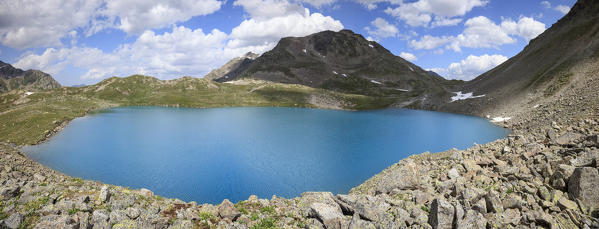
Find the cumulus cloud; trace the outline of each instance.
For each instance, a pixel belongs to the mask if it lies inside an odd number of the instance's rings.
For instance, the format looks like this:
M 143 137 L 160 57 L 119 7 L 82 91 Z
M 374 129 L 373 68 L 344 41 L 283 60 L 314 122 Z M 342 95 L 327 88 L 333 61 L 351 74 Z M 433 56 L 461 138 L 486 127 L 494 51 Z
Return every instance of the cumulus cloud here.
M 186 21 L 194 16 L 210 14 L 220 9 L 223 2 L 216 0 L 175 0 L 171 1 L 151 0 L 127 0 L 125 1 L 106 1 L 105 8 L 99 9 L 99 14 L 108 18 L 109 21 L 118 20 L 119 22 L 116 27 L 130 34 L 139 34 L 147 29 L 160 28 L 171 25 L 177 22 Z
M 406 60 L 413 62 L 418 60 L 418 59 L 414 54 L 406 52 L 401 52 L 399 56 Z
M 500 25 L 496 24 L 489 19 L 483 16 L 479 16 L 467 20 L 464 24 L 465 28 L 463 32 L 455 36 L 446 36 L 438 37 L 425 35 L 418 40 L 411 40 L 409 44 L 413 49 L 425 49 L 429 50 L 445 46 L 446 49 L 450 49 L 456 51 L 461 51 L 461 47 L 478 48 L 496 48 L 502 45 L 515 43 L 516 39 L 513 36 L 523 37 L 527 42 L 542 33 L 545 29 L 545 24 L 528 17 L 522 17 L 516 22 L 511 19 L 504 19 Z
M 489 1 L 485 0 L 455 0 L 451 1 L 443 0 L 419 0 L 419 1 L 407 3 L 402 3 L 397 7 L 388 7 L 384 12 L 395 17 L 399 20 L 403 21 L 410 26 L 416 27 L 419 26 L 428 26 L 430 22 L 434 19 L 433 26 L 444 26 L 455 25 L 461 21 L 461 19 L 455 17 L 463 16 L 474 8 L 486 5 Z
M 13 65 L 25 69 L 35 68 L 56 75 L 69 66 L 89 69 L 81 78 L 86 79 L 98 79 L 116 75 L 125 76 L 136 73 L 152 75 L 167 79 L 187 75 L 200 75 L 217 66 L 220 62 L 225 61 L 227 57 L 223 55 L 223 48 L 227 35 L 219 30 L 214 30 L 206 34 L 200 29 L 193 30 L 183 27 L 174 27 L 172 32 L 161 34 L 147 31 L 140 35 L 134 43 L 122 46 L 110 54 L 96 48 L 78 47 L 57 49 L 49 48 L 39 55 L 33 54 L 27 55 Z
M 473 79 L 479 75 L 499 65 L 507 60 L 508 58 L 502 55 L 489 55 L 485 54 L 485 55 L 478 56 L 470 55 L 465 59 L 458 62 L 452 63 L 446 68 L 438 68 L 430 69 L 441 75 L 448 79 L 469 80 Z
M 336 0 L 300 0 L 300 2 L 306 3 L 312 5 L 316 7 L 320 7 L 326 5 L 330 5 L 336 2 Z
M 396 26 L 393 25 L 389 23 L 389 22 L 382 18 L 379 17 L 377 18 L 371 22 L 372 28 L 371 27 L 367 27 L 365 28 L 369 34 L 377 38 L 382 38 L 393 37 L 398 35 L 399 31 Z
M 520 36 L 528 41 L 536 37 L 540 34 L 545 31 L 545 24 L 544 24 L 529 17 L 522 17 L 518 21 L 517 23 L 510 19 L 504 20 L 501 24 L 502 29 L 509 34 L 514 35 Z
M 373 10 L 377 8 L 377 4 L 383 2 L 388 2 L 395 5 L 399 5 L 399 4 L 403 3 L 403 0 L 353 0 L 358 3 L 359 3 L 365 7 L 369 10 Z
M 96 10 L 103 3 L 99 0 L 43 0 L 37 1 L 15 0 L 9 1 L 0 1 L 0 42 L 4 45 L 19 49 L 38 47 L 56 46 L 61 45 L 60 39 L 67 36 L 68 32 L 79 27 L 85 27 Z
M 336 20 L 329 16 L 325 16 L 319 13 L 310 13 L 308 9 L 303 9 L 303 13 L 291 13 L 284 15 L 267 18 L 262 16 L 256 19 L 252 18 L 244 21 L 238 26 L 233 29 L 230 35 L 231 39 L 226 46 L 230 49 L 240 49 L 249 48 L 254 49 L 254 52 L 263 52 L 273 47 L 278 42 L 280 38 L 288 36 L 304 36 L 325 30 L 329 30 L 338 31 L 344 28 L 340 21 Z
M 147 0 L 128 0 L 118 1 L 96 0 L 13 0 L 0 2 L 0 42 L 7 46 L 19 49 L 41 47 L 62 46 L 61 39 L 68 37 L 71 32 L 81 28 L 87 36 L 107 28 L 114 28 L 122 30 L 129 34 L 139 34 L 147 29 L 160 28 L 166 27 L 175 23 L 188 20 L 193 16 L 210 14 L 220 9 L 222 2 L 217 0 L 175 0 L 171 1 Z
M 265 13 L 256 8 L 267 8 L 268 4 L 273 3 L 272 0 L 263 1 L 254 1 L 252 6 L 248 6 L 249 13 L 257 17 L 245 20 L 228 34 L 216 29 L 209 32 L 198 29 L 193 30 L 182 26 L 173 26 L 170 31 L 158 34 L 150 30 L 146 30 L 138 36 L 134 42 L 122 45 L 112 52 L 105 52 L 96 48 L 81 47 L 61 48 L 47 48 L 43 53 L 26 55 L 17 62 L 15 66 L 27 69 L 31 68 L 43 70 L 56 75 L 70 66 L 88 70 L 83 74 L 82 79 L 94 81 L 115 75 L 126 76 L 133 74 L 143 74 L 155 76 L 164 79 L 176 78 L 184 75 L 197 76 L 202 76 L 211 70 L 218 67 L 230 59 L 241 55 L 249 51 L 260 53 L 268 50 L 276 45 L 280 38 L 287 36 L 303 36 L 324 30 L 339 30 L 344 28 L 340 21 L 318 13 L 310 13 L 308 9 L 302 7 L 300 11 L 294 10 L 299 4 L 286 2 L 287 6 L 280 7 L 287 10 L 285 14 Z M 77 36 L 76 32 L 71 36 Z

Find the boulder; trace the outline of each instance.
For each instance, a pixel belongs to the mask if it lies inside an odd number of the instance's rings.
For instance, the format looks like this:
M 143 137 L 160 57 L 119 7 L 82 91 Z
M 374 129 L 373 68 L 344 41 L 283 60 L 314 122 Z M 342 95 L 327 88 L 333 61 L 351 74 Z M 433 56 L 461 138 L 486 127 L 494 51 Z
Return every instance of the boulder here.
M 460 175 L 460 174 L 456 168 L 453 168 L 449 170 L 448 173 L 448 177 L 451 179 L 455 179 L 461 176 Z
M 325 203 L 314 203 L 311 205 L 312 215 L 319 219 L 325 226 L 327 228 L 341 228 L 341 223 L 343 219 L 343 214 L 337 206 L 333 206 Z
M 570 162 L 573 166 L 580 167 L 591 166 L 594 162 L 595 161 L 599 160 L 599 151 L 595 150 L 591 151 L 584 151 L 578 155 L 575 159 L 570 160 Z
M 110 197 L 110 193 L 109 189 L 107 185 L 103 185 L 100 191 L 99 198 L 98 200 L 101 202 L 108 202 Z
M 496 213 L 504 211 L 503 210 L 503 206 L 499 197 L 495 194 L 489 193 L 491 194 L 486 195 L 485 197 L 486 207 L 488 212 L 492 212 Z
M 573 145 L 577 143 L 583 136 L 584 135 L 576 133 L 570 132 L 569 132 L 560 136 L 556 139 L 555 140 L 556 143 L 560 145 Z
M 24 216 L 18 213 L 14 213 L 4 220 L 3 225 L 0 225 L 0 227 L 4 227 L 8 228 L 13 229 L 19 228 L 24 219 Z
M 568 192 L 573 199 L 579 199 L 584 206 L 587 208 L 599 209 L 599 191 L 597 191 L 597 187 L 599 187 L 599 173 L 596 168 L 584 167 L 582 168 L 576 168 L 570 178 L 568 185 Z
M 228 199 L 224 199 L 222 203 L 219 206 L 217 212 L 218 210 L 218 215 L 220 218 L 232 221 L 235 221 L 241 214 L 233 204 Z
M 126 209 L 126 214 L 129 218 L 134 220 L 135 219 L 139 217 L 140 215 L 140 211 L 136 208 L 130 207 Z
M 376 193 L 390 193 L 393 189 L 406 190 L 413 190 L 418 189 L 421 185 L 421 175 L 418 167 L 413 161 L 409 161 L 402 164 L 396 165 L 399 167 L 393 167 L 393 169 L 388 173 L 383 174 L 383 176 L 380 180 L 380 182 L 376 188 Z
M 348 212 L 354 213 L 358 213 L 361 217 L 367 220 L 375 222 L 385 222 L 391 220 L 392 216 L 387 212 L 391 206 L 383 199 L 378 197 L 366 195 L 337 195 L 338 200 L 347 208 Z
M 456 225 L 456 229 L 468 229 L 472 228 L 479 229 L 484 229 L 486 228 L 487 220 L 482 214 L 476 211 L 472 210 L 468 210 L 465 214 L 464 218 L 458 221 Z
M 561 197 L 557 202 L 560 209 L 565 210 L 574 210 L 578 209 L 578 207 L 576 203 L 568 199 L 566 198 L 568 197 Z
M 328 204 L 332 206 L 335 206 L 340 211 L 342 210 L 335 200 L 335 198 L 331 192 L 305 192 L 301 194 L 301 198 L 299 199 L 298 206 L 301 210 L 303 215 L 305 216 L 309 216 L 313 213 L 311 207 L 312 203 L 323 203 Z
M 449 229 L 453 228 L 453 224 L 455 209 L 453 205 L 447 201 L 442 199 L 434 199 L 431 204 L 429 218 L 428 223 L 435 229 Z
M 108 222 L 109 218 L 109 214 L 107 210 L 103 209 L 98 209 L 100 210 L 95 210 L 92 214 L 93 229 L 94 228 L 109 228 L 110 224 Z
M 154 195 L 154 193 L 150 190 L 145 188 L 141 188 L 139 191 L 139 194 L 146 197 L 153 197 Z
M 360 219 L 359 213 L 358 215 L 356 212 L 353 216 L 351 221 L 349 225 L 349 229 L 376 229 L 375 225 L 370 222 Z
M 80 224 L 73 217 L 66 215 L 58 216 L 60 215 L 47 215 L 49 216 L 45 216 L 41 217 L 35 227 L 36 228 L 38 228 L 43 229 L 48 228 L 75 229 L 80 227 Z

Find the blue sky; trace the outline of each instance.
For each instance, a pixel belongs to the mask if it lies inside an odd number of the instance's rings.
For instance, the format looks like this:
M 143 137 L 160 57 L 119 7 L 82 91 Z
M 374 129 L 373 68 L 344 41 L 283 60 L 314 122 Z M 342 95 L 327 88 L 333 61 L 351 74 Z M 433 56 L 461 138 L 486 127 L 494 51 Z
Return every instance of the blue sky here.
M 39 69 L 51 74 L 63 85 L 91 84 L 112 76 L 126 76 L 134 74 L 144 74 L 166 79 L 188 76 L 200 77 L 234 57 L 249 51 L 260 53 L 270 50 L 282 36 L 303 36 L 323 30 L 350 29 L 380 43 L 392 52 L 424 68 L 433 70 L 447 78 L 468 80 L 516 55 L 527 43 L 566 14 L 575 1 L 569 0 L 536 1 L 532 0 L 357 0 L 350 1 L 332 0 L 176 0 L 170 1 L 148 0 L 124 0 L 118 1 L 96 0 L 17 0 L 13 1 L 0 1 L 0 60 L 24 69 Z

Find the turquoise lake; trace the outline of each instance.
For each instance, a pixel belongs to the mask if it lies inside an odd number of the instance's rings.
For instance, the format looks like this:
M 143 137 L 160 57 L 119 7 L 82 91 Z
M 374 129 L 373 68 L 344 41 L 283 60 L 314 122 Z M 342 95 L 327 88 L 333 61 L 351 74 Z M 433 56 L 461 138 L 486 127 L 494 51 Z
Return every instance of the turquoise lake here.
M 234 202 L 246 199 L 253 193 L 261 198 L 269 198 L 273 195 L 291 198 L 307 191 L 330 191 L 334 193 L 345 193 L 387 167 L 412 154 L 444 151 L 452 148 L 465 149 L 476 143 L 483 144 L 506 136 L 510 131 L 496 126 L 482 118 L 444 113 L 425 111 L 394 109 L 352 112 L 346 111 L 297 108 L 215 108 L 209 109 L 142 107 L 124 107 L 106 110 L 73 120 L 65 129 L 43 144 L 23 148 L 29 157 L 47 166 L 69 175 L 134 188 L 148 188 L 158 195 L 201 203 L 220 203 L 225 197 Z

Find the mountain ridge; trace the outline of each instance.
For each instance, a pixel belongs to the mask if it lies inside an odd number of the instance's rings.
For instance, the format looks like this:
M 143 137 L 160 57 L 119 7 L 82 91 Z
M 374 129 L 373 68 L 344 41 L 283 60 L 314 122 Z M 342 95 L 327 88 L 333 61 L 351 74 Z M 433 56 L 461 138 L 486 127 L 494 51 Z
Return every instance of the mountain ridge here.
M 0 93 L 8 91 L 17 89 L 30 90 L 43 90 L 60 88 L 61 86 L 52 76 L 48 74 L 38 70 L 24 70 L 16 68 L 11 65 L 7 63 L 0 61 Z

